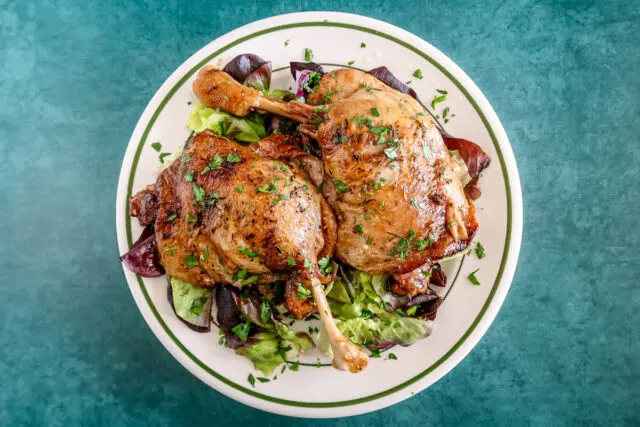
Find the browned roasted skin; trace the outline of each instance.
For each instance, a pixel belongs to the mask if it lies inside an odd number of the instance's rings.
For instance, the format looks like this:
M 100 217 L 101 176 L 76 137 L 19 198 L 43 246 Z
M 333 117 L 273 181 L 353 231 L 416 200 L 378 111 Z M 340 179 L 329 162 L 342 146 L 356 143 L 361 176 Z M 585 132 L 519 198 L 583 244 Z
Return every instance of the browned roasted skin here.
M 336 253 L 344 261 L 359 269 L 373 273 L 407 273 L 423 265 L 426 261 L 440 259 L 464 248 L 477 228 L 474 208 L 465 196 L 460 183 L 453 175 L 447 150 L 440 134 L 420 104 L 412 98 L 390 88 L 371 75 L 354 70 L 341 69 L 330 73 L 322 78 L 319 87 L 309 98 L 310 103 L 329 101 L 329 110 L 317 129 L 318 139 L 322 149 L 325 174 L 324 193 L 337 215 L 339 226 Z M 460 212 L 465 229 L 459 230 L 452 215 L 456 210 Z M 419 241 L 428 239 L 434 243 L 423 251 L 418 250 Z M 389 129 L 383 139 L 391 141 L 380 144 L 380 133 L 374 133 L 383 127 Z M 338 191 L 334 180 L 338 180 L 349 187 L 345 192 Z M 373 126 L 361 125 L 352 117 L 371 120 Z M 410 247 L 406 252 L 402 250 L 402 238 L 406 238 Z M 343 136 L 347 137 L 345 143 L 339 143 Z M 376 109 L 379 116 L 374 115 L 371 109 Z M 456 209 L 447 209 L 447 204 Z
M 239 91 L 237 82 L 213 88 L 203 81 L 196 94 L 208 107 L 219 107 L 231 112 L 241 112 L 251 103 L 253 107 L 303 121 L 300 130 L 316 137 L 322 150 L 324 171 L 323 193 L 336 214 L 339 226 L 336 256 L 346 263 L 373 274 L 403 274 L 418 268 L 430 260 L 437 260 L 466 248 L 477 228 L 474 206 L 467 200 L 459 180 L 454 175 L 447 149 L 439 132 L 423 108 L 415 99 L 390 88 L 374 77 L 355 70 L 334 70 L 322 78 L 319 87 L 308 99 L 309 103 L 326 103 L 325 108 L 313 108 L 305 103 L 272 101 L 261 97 L 255 90 L 239 109 L 216 101 L 227 93 L 231 99 Z M 225 73 L 215 70 L 216 79 L 223 79 Z M 218 91 L 215 99 L 208 95 Z
M 392 284 L 391 285 L 391 290 L 395 293 L 401 295 L 407 294 L 413 296 L 425 293 L 428 289 L 431 266 L 429 262 L 419 268 L 407 273 L 394 275 Z
M 228 74 L 219 72 L 215 67 L 209 65 L 202 68 L 198 73 L 197 77 L 192 86 L 194 92 L 205 105 L 215 105 L 219 108 L 232 114 L 239 116 L 243 116 L 249 113 L 252 109 L 260 95 L 258 91 L 238 84 Z M 217 90 L 218 87 L 224 85 L 224 91 Z
M 156 185 L 159 203 L 155 229 L 162 264 L 169 275 L 202 286 L 211 286 L 217 282 L 239 284 L 235 277 L 239 270 L 248 270 L 247 277 L 261 276 L 257 283 L 272 282 L 280 278 L 300 277 L 306 259 L 314 263 L 308 273 L 318 273 L 316 261 L 319 254 L 331 251 L 335 236 L 324 237 L 325 230 L 336 232 L 332 213 L 322 209 L 323 199 L 305 175 L 289 164 L 260 156 L 248 148 L 230 140 L 217 137 L 209 131 L 204 131 L 192 138 L 181 157 L 159 175 Z M 241 159 L 235 163 L 227 161 L 230 155 Z M 223 160 L 218 167 L 212 167 L 217 158 Z M 295 265 L 290 265 L 289 258 L 295 260 Z
M 157 195 L 155 189 L 155 185 L 150 185 L 140 191 L 130 198 L 130 213 L 132 217 L 137 217 L 141 226 L 146 226 L 151 224 L 155 221 L 158 205 Z

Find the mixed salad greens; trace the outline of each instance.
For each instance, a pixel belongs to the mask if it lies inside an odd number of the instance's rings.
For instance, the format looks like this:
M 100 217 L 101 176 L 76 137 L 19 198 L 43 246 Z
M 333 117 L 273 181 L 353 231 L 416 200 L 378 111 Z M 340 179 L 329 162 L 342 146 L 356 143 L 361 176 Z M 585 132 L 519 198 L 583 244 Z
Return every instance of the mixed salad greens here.
M 297 370 L 296 358 L 302 353 L 316 346 L 325 354 L 330 355 L 331 351 L 326 335 L 319 328 L 309 327 L 307 331 L 292 330 L 293 325 L 306 327 L 307 323 L 298 322 L 281 306 L 284 299 L 284 283 L 276 282 L 267 286 L 238 288 L 220 283 L 214 289 L 202 288 L 169 276 L 167 296 L 177 316 L 192 329 L 199 332 L 210 331 L 214 301 L 217 308 L 214 322 L 220 330 L 219 342 L 251 360 L 257 370 L 269 375 L 281 364 L 288 362 L 290 369 Z M 340 264 L 336 261 L 325 260 L 324 268 L 332 269 L 334 262 L 338 268 L 336 278 L 325 290 L 338 329 L 354 343 L 369 348 L 372 357 L 380 356 L 380 351 L 397 345 L 408 346 L 429 335 L 439 306 L 442 301 L 432 287 L 424 294 L 415 296 L 397 295 L 390 290 L 391 276 L 371 275 Z M 208 129 L 219 135 L 247 143 L 254 143 L 272 133 L 295 134 L 297 124 L 286 118 L 254 112 L 242 118 L 198 104 L 193 108 L 186 125 L 195 133 Z M 284 89 L 270 89 L 272 68 L 270 62 L 250 53 L 235 57 L 223 70 L 240 82 L 261 91 L 264 96 L 275 99 L 305 101 L 307 95 L 314 91 L 325 72 L 321 65 L 310 62 L 291 62 L 290 69 L 296 84 L 295 94 Z M 489 158 L 478 145 L 466 140 L 452 137 L 440 128 L 465 191 L 472 200 L 480 196 L 477 182 L 480 172 L 488 166 Z M 159 263 L 152 228 L 148 227 L 129 252 L 121 257 L 129 269 L 145 277 L 156 277 L 166 273 Z M 368 72 L 386 84 L 417 99 L 415 91 L 399 80 L 385 67 L 378 67 Z M 431 270 L 423 273 L 431 276 L 430 286 L 446 286 L 446 278 L 439 265 L 435 264 Z M 302 147 L 312 152 L 319 152 L 313 147 Z M 306 320 L 313 320 L 318 318 L 312 314 Z

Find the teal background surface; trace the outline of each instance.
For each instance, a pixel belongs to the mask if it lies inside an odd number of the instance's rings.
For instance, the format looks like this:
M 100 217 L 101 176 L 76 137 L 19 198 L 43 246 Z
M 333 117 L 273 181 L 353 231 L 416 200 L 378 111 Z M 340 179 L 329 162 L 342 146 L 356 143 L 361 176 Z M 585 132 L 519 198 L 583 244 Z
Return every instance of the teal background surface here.
M 200 0 L 155 2 L 0 1 L 0 425 L 217 425 L 306 426 L 485 425 L 495 426 L 640 425 L 640 71 L 640 4 L 636 1 L 430 1 L 314 0 L 217 2 Z M 379 412 L 347 419 L 306 421 L 268 414 L 234 402 L 200 382 L 173 359 L 149 330 L 131 297 L 118 260 L 114 205 L 120 162 L 139 115 L 165 78 L 198 48 L 234 28 L 271 15 L 306 10 L 330 10 L 359 13 L 393 23 L 429 41 L 457 62 L 483 91 L 499 115 L 510 138 L 519 167 L 524 199 L 524 233 L 519 265 L 510 293 L 494 324 L 471 354 L 452 372 L 418 396 Z

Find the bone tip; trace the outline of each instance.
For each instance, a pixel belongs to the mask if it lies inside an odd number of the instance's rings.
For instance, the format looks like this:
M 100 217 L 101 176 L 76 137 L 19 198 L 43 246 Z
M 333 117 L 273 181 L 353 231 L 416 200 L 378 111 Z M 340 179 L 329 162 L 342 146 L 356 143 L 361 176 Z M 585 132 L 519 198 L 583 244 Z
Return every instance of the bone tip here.
M 369 359 L 367 355 L 361 348 L 350 342 L 347 343 L 348 352 L 339 358 L 337 357 L 333 359 L 333 366 L 336 368 L 353 373 L 357 373 L 363 370 L 367 367 Z

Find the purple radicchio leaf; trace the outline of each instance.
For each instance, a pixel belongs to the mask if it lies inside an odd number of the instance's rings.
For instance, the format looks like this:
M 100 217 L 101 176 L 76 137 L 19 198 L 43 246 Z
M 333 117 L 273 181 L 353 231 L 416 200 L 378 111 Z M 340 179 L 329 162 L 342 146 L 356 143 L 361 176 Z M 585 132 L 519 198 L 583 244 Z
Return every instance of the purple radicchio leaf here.
M 233 327 L 242 322 L 242 316 L 237 304 L 239 296 L 237 290 L 230 285 L 218 284 L 216 291 L 216 304 L 218 309 L 216 318 L 219 326 L 226 338 L 228 346 L 234 350 L 246 344 L 232 331 Z
M 124 265 L 132 272 L 146 278 L 157 277 L 164 275 L 165 271 L 160 262 L 155 234 L 153 226 L 147 226 L 143 231 L 140 237 L 127 253 L 123 254 L 120 258 Z

